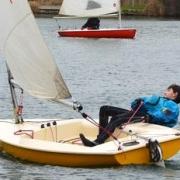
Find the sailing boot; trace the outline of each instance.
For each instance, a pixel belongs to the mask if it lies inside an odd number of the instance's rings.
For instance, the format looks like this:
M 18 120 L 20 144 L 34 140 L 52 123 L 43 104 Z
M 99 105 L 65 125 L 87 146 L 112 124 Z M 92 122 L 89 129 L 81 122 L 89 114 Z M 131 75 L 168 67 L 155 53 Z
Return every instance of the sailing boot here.
M 79 134 L 81 140 L 84 145 L 87 146 L 92 147 L 98 145 L 99 143 L 95 141 L 91 141 L 84 136 L 83 134 Z

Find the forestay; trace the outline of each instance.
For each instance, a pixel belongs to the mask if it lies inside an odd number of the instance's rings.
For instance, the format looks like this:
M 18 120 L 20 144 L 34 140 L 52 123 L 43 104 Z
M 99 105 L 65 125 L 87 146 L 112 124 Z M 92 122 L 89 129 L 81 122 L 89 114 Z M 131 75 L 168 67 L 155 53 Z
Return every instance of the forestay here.
M 63 2 L 59 12 L 60 15 L 64 15 L 82 17 L 91 17 L 104 15 L 112 13 L 116 13 L 119 12 L 119 0 L 63 0 Z
M 57 101 L 60 99 L 68 98 L 71 97 L 70 93 L 66 85 L 63 80 L 61 75 L 53 59 L 53 58 L 44 42 L 39 30 L 36 24 L 34 17 L 27 1 L 28 0 L 0 0 L 0 20 L 1 24 L 0 29 L 0 46 L 9 67 L 16 83 L 20 85 L 23 89 L 32 95 L 36 97 Z

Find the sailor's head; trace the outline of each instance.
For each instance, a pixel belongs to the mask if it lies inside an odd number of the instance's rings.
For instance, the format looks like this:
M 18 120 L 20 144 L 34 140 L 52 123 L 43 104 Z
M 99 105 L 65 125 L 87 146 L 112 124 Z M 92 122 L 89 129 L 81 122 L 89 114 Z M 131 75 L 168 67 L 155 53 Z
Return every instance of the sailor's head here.
M 177 103 L 180 103 L 180 86 L 176 84 L 172 84 L 165 90 L 164 94 L 164 98 L 165 97 L 172 100 Z

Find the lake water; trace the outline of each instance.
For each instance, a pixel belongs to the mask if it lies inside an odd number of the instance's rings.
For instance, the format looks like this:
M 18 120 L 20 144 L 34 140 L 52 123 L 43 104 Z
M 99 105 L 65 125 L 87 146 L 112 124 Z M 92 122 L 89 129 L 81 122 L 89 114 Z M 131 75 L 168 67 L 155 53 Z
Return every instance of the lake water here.
M 93 117 L 97 119 L 99 107 L 106 104 L 117 106 L 125 108 L 129 108 L 129 103 L 136 97 L 154 94 L 161 94 L 166 87 L 173 83 L 180 84 L 180 21 L 176 20 L 158 19 L 125 19 L 122 23 L 124 27 L 135 27 L 137 30 L 136 39 L 92 39 L 66 38 L 58 37 L 57 33 L 58 25 L 62 27 L 79 27 L 83 24 L 85 20 L 60 20 L 57 22 L 52 19 L 36 19 L 43 36 L 57 63 L 73 97 L 77 100 L 81 102 L 84 107 L 84 111 Z M 60 179 L 89 180 L 94 179 L 98 180 L 121 179 L 146 179 L 175 180 L 180 179 L 180 154 L 165 162 L 166 168 L 154 166 L 131 166 L 100 168 L 70 168 L 54 166 L 33 164 L 20 161 L 1 153 L 0 156 L 0 179 L 18 179 L 34 179 L 38 180 L 47 179 Z M 43 117 L 47 118 L 60 117 L 69 118 L 80 117 L 80 115 L 66 107 L 33 98 L 25 94 L 24 101 L 24 117 L 27 118 Z M 0 119 L 12 117 L 12 108 L 4 60 L 1 57 L 0 66 Z M 111 19 L 101 20 L 101 27 L 113 27 L 117 26 L 117 20 Z M 176 127 L 179 128 L 180 124 Z

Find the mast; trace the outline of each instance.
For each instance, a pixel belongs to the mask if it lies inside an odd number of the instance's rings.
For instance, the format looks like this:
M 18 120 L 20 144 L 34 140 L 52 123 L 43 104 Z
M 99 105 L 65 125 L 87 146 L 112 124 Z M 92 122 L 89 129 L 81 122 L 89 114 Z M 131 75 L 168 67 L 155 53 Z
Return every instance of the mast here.
M 119 9 L 118 14 L 118 23 L 119 21 L 118 25 L 119 23 L 119 28 L 123 27 L 122 26 L 121 21 L 121 0 L 118 0 L 119 4 L 118 2 Z
M 23 90 L 20 86 L 16 85 L 13 81 L 14 79 L 10 70 L 7 64 L 6 65 L 8 76 L 8 80 L 10 88 L 11 95 L 13 107 L 14 112 L 15 122 L 17 124 L 22 123 L 23 121 L 22 113 L 21 112 L 23 107 L 21 106 L 23 105 L 18 105 L 18 103 L 15 89 L 16 87 L 20 89 L 21 90 L 21 94 L 23 94 Z

